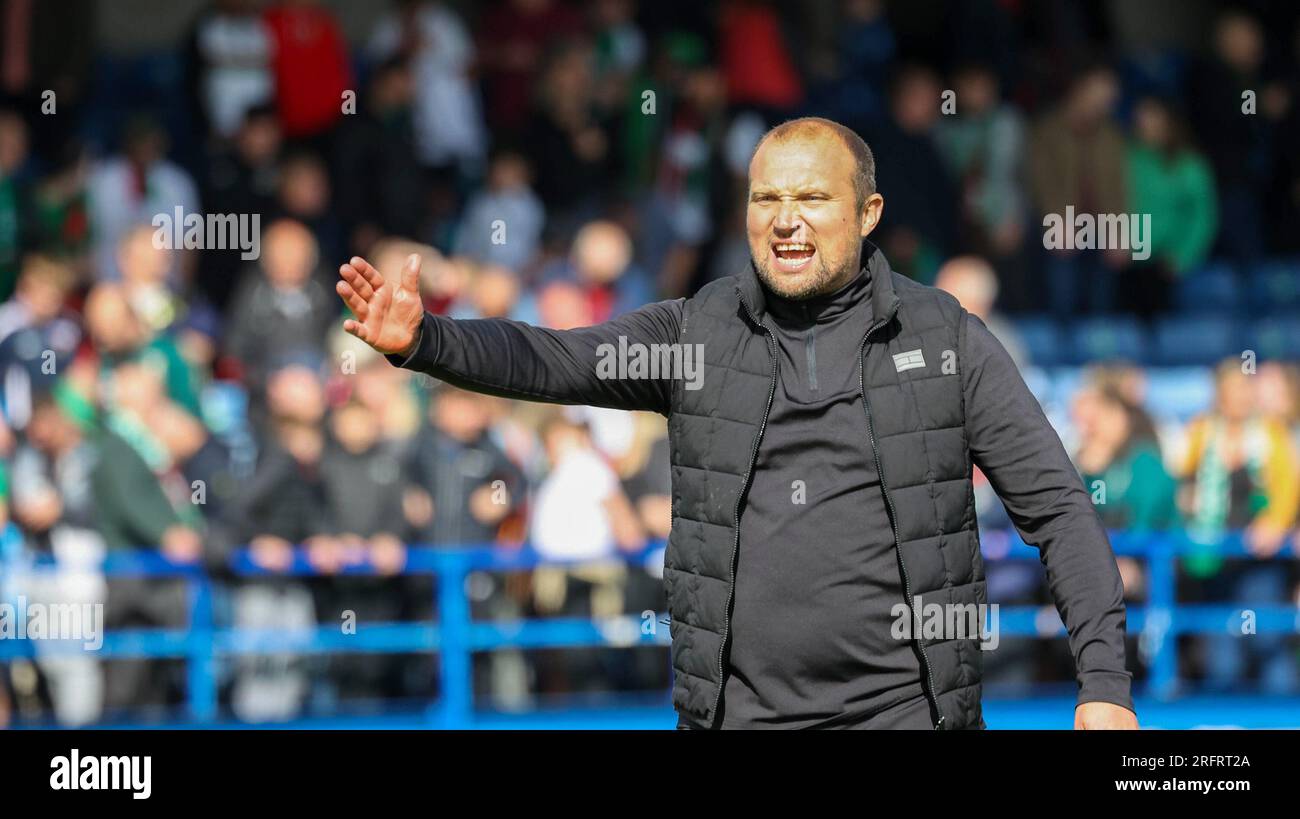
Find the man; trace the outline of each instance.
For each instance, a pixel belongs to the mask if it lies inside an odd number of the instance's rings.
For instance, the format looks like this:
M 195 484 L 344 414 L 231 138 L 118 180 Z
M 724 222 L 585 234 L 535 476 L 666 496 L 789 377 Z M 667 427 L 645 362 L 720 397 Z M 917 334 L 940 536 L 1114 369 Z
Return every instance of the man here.
M 934 286 L 954 296 L 964 309 L 980 319 L 1008 353 L 1018 370 L 1023 370 L 1029 363 L 1028 356 L 1021 339 L 1013 326 L 993 308 L 999 297 L 1000 285 L 993 265 L 979 256 L 964 255 L 951 258 L 937 270 Z
M 556 332 L 502 320 L 455 321 L 423 314 L 417 290 L 418 260 L 411 259 L 398 278 L 385 278 L 360 258 L 342 266 L 337 291 L 356 315 L 344 328 L 403 365 L 470 389 L 529 400 L 658 411 L 668 417 L 673 480 L 673 524 L 663 572 L 673 636 L 674 700 L 681 728 L 776 726 L 982 728 L 978 634 L 892 637 L 900 608 L 978 605 L 986 600 L 971 483 L 973 464 L 989 476 L 1025 541 L 1039 547 L 1075 659 L 1080 684 L 1074 725 L 1080 728 L 1135 728 L 1124 649 L 1125 614 L 1118 570 L 1103 529 L 1063 448 L 1005 351 L 982 324 L 948 295 L 895 274 L 868 237 L 884 212 L 869 148 L 851 131 L 825 119 L 786 122 L 763 137 L 751 161 L 747 225 L 752 264 L 732 277 L 712 282 L 690 299 L 654 303 L 598 326 Z M 679 362 L 700 354 L 704 366 L 690 377 L 614 378 L 601 362 L 610 350 L 635 344 L 680 345 Z

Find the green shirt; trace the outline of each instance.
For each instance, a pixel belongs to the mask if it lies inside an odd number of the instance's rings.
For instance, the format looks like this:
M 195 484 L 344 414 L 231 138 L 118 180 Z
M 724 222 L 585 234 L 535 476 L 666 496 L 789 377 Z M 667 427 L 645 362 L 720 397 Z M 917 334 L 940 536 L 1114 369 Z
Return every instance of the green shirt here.
M 1127 160 L 1131 211 L 1151 215 L 1150 257 L 1164 259 L 1179 275 L 1201 263 L 1209 252 L 1217 231 L 1218 209 L 1212 173 L 1204 159 L 1197 153 L 1187 150 L 1170 159 L 1141 144 L 1134 143 L 1129 146 Z
M 1175 527 L 1178 522 L 1175 496 L 1178 484 L 1165 468 L 1157 445 L 1153 442 L 1139 442 L 1130 446 L 1100 473 L 1081 473 L 1086 487 L 1092 495 L 1100 518 L 1107 529 L 1121 529 L 1138 532 L 1160 531 Z M 1100 486 L 1105 488 L 1104 502 L 1097 502 L 1100 496 L 1095 493 Z

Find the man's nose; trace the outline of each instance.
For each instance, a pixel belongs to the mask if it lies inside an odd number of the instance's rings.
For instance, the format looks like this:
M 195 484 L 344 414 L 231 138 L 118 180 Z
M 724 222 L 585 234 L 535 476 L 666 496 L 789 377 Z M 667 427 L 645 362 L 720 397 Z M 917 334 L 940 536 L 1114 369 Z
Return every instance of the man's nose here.
M 802 221 L 798 203 L 791 200 L 784 200 L 778 209 L 774 223 L 775 229 L 783 234 L 792 234 L 798 229 Z

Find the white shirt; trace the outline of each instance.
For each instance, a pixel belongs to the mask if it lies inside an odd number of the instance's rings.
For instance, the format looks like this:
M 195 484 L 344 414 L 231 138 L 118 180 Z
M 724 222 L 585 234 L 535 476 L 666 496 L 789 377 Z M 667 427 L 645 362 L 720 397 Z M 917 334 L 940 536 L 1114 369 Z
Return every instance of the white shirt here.
M 531 540 L 538 553 L 548 558 L 563 560 L 583 560 L 608 558 L 617 552 L 610 520 L 602 504 L 618 490 L 618 479 L 611 467 L 592 449 L 570 451 L 562 456 L 552 471 L 543 481 L 537 493 L 531 525 Z
M 455 13 L 439 5 L 423 5 L 417 14 L 420 44 L 412 64 L 416 85 L 413 116 L 417 151 L 423 163 L 437 165 L 453 162 L 477 162 L 483 158 L 487 142 L 476 90 L 467 74 L 475 56 L 474 44 L 465 27 Z M 401 19 L 395 14 L 381 19 L 372 35 L 369 50 L 372 56 L 382 60 L 395 53 L 401 44 Z

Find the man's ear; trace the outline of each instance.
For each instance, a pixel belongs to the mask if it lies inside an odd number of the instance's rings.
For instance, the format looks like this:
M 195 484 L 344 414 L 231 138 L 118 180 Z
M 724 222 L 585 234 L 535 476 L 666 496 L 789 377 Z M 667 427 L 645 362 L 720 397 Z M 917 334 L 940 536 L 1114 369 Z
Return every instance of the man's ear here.
M 884 199 L 879 193 L 873 193 L 867 198 L 862 211 L 860 230 L 860 235 L 865 238 L 879 226 L 883 210 Z

